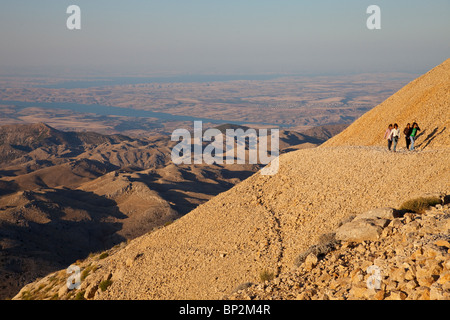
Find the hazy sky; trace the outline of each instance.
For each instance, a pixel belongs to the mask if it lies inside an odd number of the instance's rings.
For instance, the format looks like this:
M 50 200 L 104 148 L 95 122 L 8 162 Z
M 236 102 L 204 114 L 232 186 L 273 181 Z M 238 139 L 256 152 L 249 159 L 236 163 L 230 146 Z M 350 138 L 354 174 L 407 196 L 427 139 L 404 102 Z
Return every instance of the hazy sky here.
M 0 74 L 18 70 L 22 72 L 63 71 L 68 75 L 86 72 L 101 75 L 108 73 L 127 74 L 162 72 L 189 73 L 277 73 L 322 74 L 398 71 L 417 73 L 424 72 L 450 57 L 450 0 L 421 1 L 417 0 L 332 0 L 106 0 L 0 0 Z M 67 8 L 71 3 L 81 7 L 81 30 L 71 31 L 66 28 Z M 381 7 L 381 30 L 367 30 L 367 7 L 373 3 Z

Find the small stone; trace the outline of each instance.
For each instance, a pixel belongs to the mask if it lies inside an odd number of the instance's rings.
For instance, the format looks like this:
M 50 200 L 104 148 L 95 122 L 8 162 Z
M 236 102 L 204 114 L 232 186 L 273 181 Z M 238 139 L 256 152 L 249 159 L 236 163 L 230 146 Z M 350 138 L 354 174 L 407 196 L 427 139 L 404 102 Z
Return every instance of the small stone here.
M 350 290 L 349 293 L 349 298 L 353 300 L 358 299 L 368 299 L 368 288 L 364 285 L 353 285 Z
M 447 259 L 444 263 L 444 267 L 446 270 L 450 270 L 450 259 Z
M 352 283 L 360 283 L 364 280 L 364 276 L 362 270 L 359 268 L 353 271 L 352 271 L 350 275 Z
M 87 287 L 87 288 L 85 292 L 84 298 L 86 299 L 90 299 L 94 297 L 98 289 L 98 285 L 95 283 L 94 283 Z
M 354 220 L 363 219 L 384 219 L 391 220 L 395 218 L 396 213 L 395 209 L 391 208 L 377 208 L 370 210 L 363 213 L 355 217 Z
M 412 232 L 417 231 L 420 227 L 420 226 L 419 222 L 416 220 L 406 224 L 404 228 L 405 228 L 405 232 Z
M 443 285 L 447 283 L 450 283 L 450 271 L 445 271 L 447 272 L 442 273 L 437 281 L 437 283 Z
M 437 246 L 443 247 L 450 248 L 450 242 L 448 241 L 442 240 L 438 240 L 433 243 Z
M 430 289 L 428 288 L 424 288 L 422 291 L 420 298 L 422 300 L 430 300 Z
M 405 280 L 406 271 L 402 268 L 398 268 L 389 274 L 389 275 L 391 279 L 392 280 L 397 282 L 401 282 Z
M 389 225 L 390 226 L 397 229 L 403 227 L 403 225 L 404 225 L 402 220 L 398 218 L 396 218 L 392 220 Z
M 407 294 L 405 292 L 401 291 L 391 291 L 389 296 L 389 300 L 405 300 L 407 298 Z
M 418 283 L 414 280 L 409 280 L 411 281 L 407 281 L 405 285 L 405 288 L 409 290 L 413 290 L 418 287 Z
M 59 289 L 58 293 L 58 297 L 60 298 L 67 294 L 69 290 L 66 284 L 65 284 Z
M 408 270 L 406 271 L 404 276 L 405 280 L 414 280 L 415 278 L 414 274 L 412 270 Z
M 387 227 L 383 229 L 381 236 L 383 237 L 387 237 L 391 236 L 394 232 L 394 228 L 393 227 L 389 225 L 388 227 L 387 225 Z
M 359 253 L 362 254 L 364 254 L 366 252 L 366 248 L 362 245 L 358 245 L 360 246 L 357 246 L 355 250 Z
M 373 299 L 376 300 L 384 300 L 386 295 L 386 292 L 384 290 L 380 290 L 374 295 Z
M 386 290 L 390 291 L 394 291 L 397 290 L 398 282 L 394 281 L 390 280 L 392 281 L 387 281 L 386 286 Z
M 405 222 L 406 223 L 408 223 L 414 220 L 414 214 L 412 213 L 406 213 L 404 214 Z
M 443 270 L 443 269 L 442 265 L 438 261 L 434 259 L 431 259 L 426 261 L 426 268 L 431 276 L 438 278 L 441 273 Z
M 442 289 L 441 285 L 435 283 L 435 284 L 432 285 L 430 289 L 430 300 L 439 300 L 443 299 L 444 295 L 444 291 Z
M 436 248 L 435 247 L 433 248 L 429 247 L 424 250 L 424 254 L 423 254 L 425 257 L 434 259 L 436 257 L 440 255 L 440 251 Z
M 425 275 L 421 276 L 417 276 L 417 282 L 418 282 L 420 286 L 429 287 L 435 282 L 435 280 L 432 276 L 428 275 Z
M 310 270 L 312 269 L 317 265 L 318 261 L 318 260 L 317 256 L 312 253 L 306 257 L 304 264 L 304 268 L 305 266 L 306 270 Z
M 126 261 L 126 265 L 127 267 L 131 267 L 133 265 L 133 261 L 135 261 L 131 258 L 127 258 Z
M 420 248 L 414 252 L 410 257 L 410 259 L 414 261 L 416 260 L 423 255 L 423 250 L 424 249 Z

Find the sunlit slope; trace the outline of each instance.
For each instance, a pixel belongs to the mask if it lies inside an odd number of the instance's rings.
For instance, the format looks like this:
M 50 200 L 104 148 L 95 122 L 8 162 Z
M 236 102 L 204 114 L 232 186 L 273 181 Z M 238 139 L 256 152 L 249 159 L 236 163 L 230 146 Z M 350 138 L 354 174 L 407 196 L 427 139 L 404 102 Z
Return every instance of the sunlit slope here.
M 417 149 L 448 147 L 450 143 L 450 58 L 446 61 L 410 83 L 379 105 L 362 116 L 346 129 L 338 135 L 324 143 L 324 146 L 360 145 L 369 146 L 386 144 L 383 137 L 388 124 L 398 123 L 402 133 L 407 123 L 417 122 L 421 130 L 416 142 Z M 405 147 L 404 136 L 402 135 L 399 143 L 400 147 Z

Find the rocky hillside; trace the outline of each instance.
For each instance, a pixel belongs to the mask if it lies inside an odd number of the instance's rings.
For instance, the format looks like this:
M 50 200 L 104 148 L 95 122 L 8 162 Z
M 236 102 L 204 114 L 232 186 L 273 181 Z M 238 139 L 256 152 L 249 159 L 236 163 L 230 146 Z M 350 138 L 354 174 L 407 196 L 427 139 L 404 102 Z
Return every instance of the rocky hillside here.
M 363 115 L 341 133 L 324 144 L 326 146 L 353 145 L 353 146 L 362 145 L 367 146 L 384 145 L 383 136 L 388 125 L 397 123 L 402 132 L 407 123 L 418 122 L 421 131 L 417 138 L 416 146 L 420 149 L 446 147 L 450 146 L 450 58 L 445 62 L 410 83 L 379 105 Z M 403 138 L 401 136 L 400 147 L 406 146 Z
M 282 300 L 287 299 L 310 300 L 354 300 L 359 299 L 382 300 L 450 300 L 450 205 L 437 204 L 423 213 L 409 212 L 396 215 L 396 210 L 389 208 L 371 210 L 342 225 L 334 233 L 323 236 L 322 241 L 312 246 L 298 257 L 297 263 L 292 271 L 284 273 L 273 279 L 267 279 L 259 284 L 245 283 L 241 285 L 227 298 L 243 300 L 271 299 Z

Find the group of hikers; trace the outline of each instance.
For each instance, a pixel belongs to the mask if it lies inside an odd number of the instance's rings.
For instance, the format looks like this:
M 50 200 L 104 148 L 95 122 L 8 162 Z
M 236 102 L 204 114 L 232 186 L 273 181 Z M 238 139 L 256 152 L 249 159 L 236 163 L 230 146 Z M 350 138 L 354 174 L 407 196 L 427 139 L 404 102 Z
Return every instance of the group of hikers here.
M 396 152 L 397 145 L 400 138 L 400 130 L 397 123 L 393 124 L 395 125 L 390 124 L 386 130 L 384 138 L 387 139 L 388 145 L 388 150 L 391 151 Z M 408 123 L 403 131 L 405 138 L 406 145 L 406 149 L 412 151 L 414 150 L 414 145 L 417 134 L 420 129 L 417 123 L 413 121 L 413 124 Z

